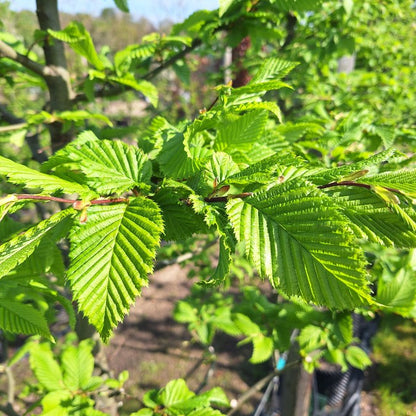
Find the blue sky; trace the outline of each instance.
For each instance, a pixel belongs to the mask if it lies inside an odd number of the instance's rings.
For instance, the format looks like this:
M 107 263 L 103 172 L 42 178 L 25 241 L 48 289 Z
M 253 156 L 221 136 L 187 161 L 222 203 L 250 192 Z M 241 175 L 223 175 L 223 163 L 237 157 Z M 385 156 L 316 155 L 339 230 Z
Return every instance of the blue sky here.
M 219 0 L 128 0 L 131 13 L 136 17 L 144 16 L 153 22 L 156 23 L 166 18 L 169 18 L 175 21 L 179 21 L 183 19 L 194 11 L 200 9 L 214 9 L 218 7 Z M 58 0 L 59 9 L 64 12 L 70 12 L 74 13 L 78 12 L 87 13 L 94 15 L 98 15 L 103 8 L 111 7 L 115 7 L 113 0 Z M 9 0 L 11 9 L 17 11 L 24 9 L 35 11 L 36 0 Z

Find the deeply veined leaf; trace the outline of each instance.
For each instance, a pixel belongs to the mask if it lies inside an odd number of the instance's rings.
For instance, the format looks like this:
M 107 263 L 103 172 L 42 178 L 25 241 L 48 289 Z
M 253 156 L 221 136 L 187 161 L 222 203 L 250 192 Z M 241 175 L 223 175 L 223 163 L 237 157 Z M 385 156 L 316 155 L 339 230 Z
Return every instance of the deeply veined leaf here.
M 279 8 L 283 11 L 300 11 L 298 12 L 307 11 L 312 11 L 316 9 L 322 2 L 322 0 L 278 0 L 280 1 L 273 0 L 273 3 L 276 2 Z
M 174 179 L 181 179 L 186 178 L 197 172 L 200 169 L 210 156 L 211 152 L 208 148 L 204 146 L 204 140 L 202 136 L 197 135 L 189 139 L 182 134 L 178 132 L 166 140 L 158 157 L 161 169 L 164 174 Z
M 249 112 L 255 110 L 265 110 L 270 112 L 274 114 L 281 123 L 282 121 L 282 115 L 281 111 L 279 107 L 275 102 L 261 101 L 256 101 L 240 104 L 236 104 L 232 103 L 232 108 L 234 112 Z
M 278 89 L 285 88 L 291 88 L 289 84 L 283 82 L 278 80 L 269 80 L 271 81 L 258 82 L 254 83 L 250 83 L 246 85 L 232 90 L 232 96 L 241 96 L 247 94 L 255 94 Z
M 214 149 L 218 151 L 225 150 L 229 151 L 234 150 L 242 150 L 247 149 L 257 142 L 259 137 L 263 133 L 267 120 L 267 113 L 261 110 L 259 111 L 253 111 L 232 120 L 226 120 L 220 128 L 219 128 L 217 137 L 214 144 Z
M 54 358 L 49 344 L 45 343 L 33 344 L 30 350 L 30 365 L 39 382 L 47 391 L 51 392 L 60 390 L 64 388 L 63 378 L 60 366 Z
M 23 262 L 30 256 L 44 238 L 47 238 L 54 235 L 56 229 L 71 222 L 76 212 L 76 211 L 71 208 L 52 215 L 49 219 L 45 220 L 30 228 L 25 232 L 14 237 L 0 246 L 0 278 L 4 276 L 10 271 Z
M 353 242 L 353 235 L 349 229 L 346 221 L 339 213 L 335 204 L 321 192 L 315 189 L 312 184 L 297 178 L 242 200 L 230 200 L 227 207 L 229 217 L 235 231 L 238 240 L 244 242 L 246 254 L 261 275 L 268 278 L 285 293 L 290 296 L 300 296 L 305 300 L 337 309 L 351 309 L 369 301 L 369 291 L 362 251 Z
M 163 227 L 160 211 L 155 203 L 143 197 L 139 197 L 130 200 L 130 204 L 119 204 L 103 206 L 93 206 L 88 209 L 88 221 L 74 229 L 70 236 L 71 246 L 70 258 L 71 262 L 68 272 L 68 278 L 70 285 L 80 309 L 97 329 L 104 341 L 108 340 L 113 328 L 121 321 L 143 286 L 146 286 L 148 281 L 147 274 L 152 272 L 153 266 L 153 261 Z
M 0 329 L 7 331 L 11 333 L 30 335 L 36 334 L 41 335 L 49 339 L 52 339 L 46 320 L 42 314 L 35 308 L 31 305 L 10 299 L 6 299 L 0 296 Z M 2 281 L 0 281 L 0 292 L 2 289 Z
M 360 182 L 396 189 L 404 193 L 409 196 L 416 197 L 416 169 L 403 169 L 392 172 L 386 172 L 361 179 Z
M 276 80 L 284 78 L 292 69 L 294 69 L 299 63 L 283 60 L 279 58 L 269 58 L 264 61 L 250 82 L 250 84 L 254 84 L 264 82 L 271 80 Z
M 319 185 L 322 185 L 330 182 L 339 180 L 349 174 L 363 170 L 367 170 L 370 172 L 366 179 L 367 181 L 373 171 L 378 171 L 379 165 L 389 160 L 391 157 L 396 155 L 398 153 L 393 149 L 388 149 L 384 151 L 379 153 L 378 153 L 373 156 L 361 161 L 347 165 L 337 167 L 320 172 L 317 175 L 314 171 L 308 179 Z
M 123 73 L 127 72 L 133 62 L 140 61 L 145 59 L 154 55 L 156 48 L 156 44 L 150 43 L 145 43 L 138 45 L 129 45 L 124 49 L 117 52 L 114 57 L 114 61 L 116 68 L 118 72 Z
M 0 174 L 7 176 L 10 182 L 16 184 L 22 184 L 31 189 L 41 189 L 43 194 L 51 194 L 57 191 L 62 191 L 68 194 L 78 194 L 82 197 L 93 197 L 97 195 L 94 192 L 88 188 L 80 184 L 62 179 L 56 176 L 43 173 L 14 162 L 4 157 L 0 156 Z
M 338 205 L 351 222 L 350 226 L 358 238 L 363 238 L 371 242 L 388 246 L 393 246 L 405 248 L 410 247 L 414 247 L 416 243 L 416 231 L 409 224 L 409 219 L 414 223 L 416 219 L 416 213 L 409 207 L 406 208 L 394 209 L 397 205 L 389 206 L 379 197 L 369 190 L 357 187 L 343 187 L 343 189 L 327 191 L 331 197 L 335 198 Z M 407 217 L 402 217 L 404 212 Z M 410 215 L 414 217 L 413 221 Z M 408 215 L 405 210 L 409 211 Z
M 204 178 L 207 185 L 211 187 L 215 191 L 218 185 L 225 181 L 229 177 L 236 173 L 240 170 L 238 166 L 227 153 L 219 152 L 215 152 L 207 163 L 204 170 Z
M 80 342 L 78 346 L 67 346 L 62 354 L 61 358 L 63 375 L 63 379 L 65 386 L 72 391 L 76 391 L 79 389 L 83 389 L 87 386 L 91 379 L 94 367 L 94 359 L 92 353 L 92 345 L 90 340 L 84 340 Z
M 85 182 L 93 189 L 101 195 L 107 195 L 113 193 L 123 193 L 136 187 L 140 189 L 148 187 L 152 171 L 151 164 L 147 157 L 139 148 L 132 146 L 120 141 L 100 140 L 94 140 L 80 145 L 72 146 L 68 146 L 66 150 L 66 155 L 62 159 L 63 162 L 69 162 L 69 167 L 73 170 L 81 170 L 85 175 Z
M 83 56 L 94 66 L 99 70 L 103 70 L 105 66 L 104 62 L 101 60 L 96 51 L 90 34 L 80 22 L 71 22 L 66 28 L 60 31 L 56 31 L 48 28 L 48 34 L 57 39 L 69 44 L 74 51 Z

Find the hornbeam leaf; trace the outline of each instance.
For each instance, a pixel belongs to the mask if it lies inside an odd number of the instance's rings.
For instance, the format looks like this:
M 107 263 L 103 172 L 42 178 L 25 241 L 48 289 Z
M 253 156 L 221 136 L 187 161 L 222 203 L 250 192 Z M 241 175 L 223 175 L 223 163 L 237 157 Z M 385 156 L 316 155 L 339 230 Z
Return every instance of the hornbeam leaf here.
M 260 192 L 248 198 L 230 200 L 227 206 L 228 214 L 238 240 L 244 242 L 247 257 L 254 264 L 261 276 L 270 278 L 273 284 L 280 287 L 288 296 L 300 296 L 305 300 L 337 309 L 350 309 L 369 301 L 369 291 L 362 251 L 355 243 L 352 233 L 345 219 L 340 215 L 334 202 L 299 177 L 276 186 L 268 191 Z
M 0 246 L 0 278 L 6 275 L 10 271 L 23 262 L 31 255 L 43 239 L 54 235 L 57 229 L 71 221 L 76 212 L 74 209 L 70 208 L 55 214 L 48 219 L 41 222 L 30 228 L 25 232 L 16 236 Z
M 46 320 L 40 312 L 32 306 L 12 299 L 5 299 L 0 296 L 0 329 L 15 333 L 25 334 L 27 335 L 38 334 L 50 339 L 52 339 Z
M 153 261 L 163 228 L 163 224 L 159 207 L 154 202 L 142 197 L 130 199 L 130 204 L 119 204 L 103 206 L 91 206 L 88 210 L 88 219 L 85 224 L 81 224 L 70 233 L 71 251 L 70 255 L 71 263 L 68 272 L 68 278 L 70 285 L 80 309 L 97 329 L 103 340 L 107 341 L 114 327 L 121 321 L 143 286 L 147 285 L 148 280 L 147 275 L 153 271 Z
M 404 248 L 414 247 L 416 244 L 416 230 L 415 226 L 416 214 L 410 206 L 401 208 L 396 204 L 388 204 L 374 193 L 366 189 L 355 187 L 344 188 L 335 191 L 335 188 L 329 188 L 327 192 L 336 202 L 346 216 L 351 221 L 350 226 L 358 238 L 363 238 L 371 242 L 388 246 L 394 246 Z
M 88 188 L 75 182 L 71 182 L 52 175 L 45 174 L 12 161 L 4 157 L 0 156 L 0 174 L 7 176 L 10 182 L 16 184 L 22 184 L 31 189 L 41 188 L 45 194 L 51 194 L 57 191 L 63 191 L 64 193 L 71 194 L 75 193 L 83 197 L 95 196 L 94 192 Z
M 107 195 L 113 193 L 121 193 L 137 187 L 142 189 L 148 187 L 151 175 L 151 164 L 146 155 L 138 148 L 134 146 L 130 146 L 120 141 L 102 140 L 93 140 L 77 145 L 70 145 L 63 149 L 58 157 L 54 162 L 55 169 L 61 160 L 62 165 L 66 164 L 73 170 L 81 170 L 85 175 L 85 182 L 93 189 L 102 195 Z

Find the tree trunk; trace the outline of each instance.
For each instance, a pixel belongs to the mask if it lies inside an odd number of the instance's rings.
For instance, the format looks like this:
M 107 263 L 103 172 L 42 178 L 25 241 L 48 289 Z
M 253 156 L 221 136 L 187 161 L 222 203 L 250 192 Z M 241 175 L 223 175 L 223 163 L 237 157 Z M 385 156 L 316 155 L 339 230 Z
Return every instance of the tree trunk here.
M 65 111 L 71 109 L 71 99 L 74 95 L 71 88 L 70 77 L 67 69 L 67 65 L 63 43 L 55 39 L 50 39 L 47 35 L 43 47 L 46 64 L 50 70 L 48 75 L 45 75 L 45 80 L 48 88 L 50 101 L 48 110 L 52 111 Z M 36 0 L 37 9 L 36 11 L 40 28 L 45 31 L 48 29 L 61 30 L 57 4 L 57 0 Z M 49 125 L 49 129 L 51 137 L 51 143 L 52 151 L 54 152 L 67 144 L 72 138 L 72 131 L 63 132 L 63 123 L 56 122 Z
M 302 364 L 286 370 L 282 378 L 282 411 L 281 416 L 308 416 L 312 389 L 313 374 L 310 374 L 304 370 L 303 365 Z M 296 342 L 289 351 L 288 362 L 291 362 L 299 360 L 299 347 Z

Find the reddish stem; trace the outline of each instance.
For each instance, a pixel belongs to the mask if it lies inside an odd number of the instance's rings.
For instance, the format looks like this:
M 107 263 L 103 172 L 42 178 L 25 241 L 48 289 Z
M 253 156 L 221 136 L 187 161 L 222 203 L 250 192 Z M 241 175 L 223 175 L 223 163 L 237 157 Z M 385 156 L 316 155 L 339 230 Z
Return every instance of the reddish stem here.
M 318 186 L 319 189 L 323 189 L 331 187 L 340 186 L 352 186 L 361 187 L 367 189 L 371 189 L 371 185 L 352 181 L 343 181 L 339 182 L 333 182 L 323 185 Z M 383 185 L 383 188 L 391 192 L 396 193 L 401 193 L 400 190 L 394 188 L 384 187 Z
M 16 196 L 18 200 L 24 200 L 26 199 L 31 200 L 35 200 L 52 201 L 73 204 L 80 200 L 76 200 L 51 196 L 47 195 L 20 194 Z M 90 205 L 102 205 L 114 203 L 127 203 L 129 199 L 125 198 L 108 198 L 106 199 L 97 199 L 90 201 Z

